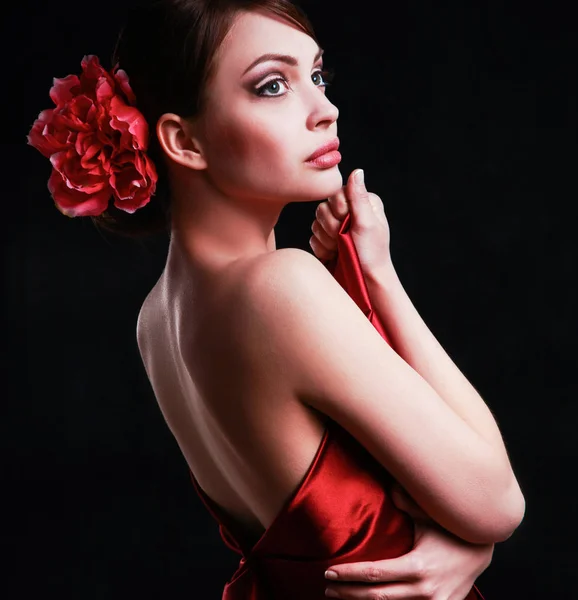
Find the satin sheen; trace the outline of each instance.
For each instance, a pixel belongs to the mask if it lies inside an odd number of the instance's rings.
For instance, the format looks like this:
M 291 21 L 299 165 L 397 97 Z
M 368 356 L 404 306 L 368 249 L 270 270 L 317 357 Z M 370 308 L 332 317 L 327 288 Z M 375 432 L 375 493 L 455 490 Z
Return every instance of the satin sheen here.
M 201 499 L 218 524 L 221 537 L 227 546 L 241 555 L 239 567 L 224 587 L 222 600 L 321 600 L 326 598 L 324 592 L 328 582 L 323 574 L 330 565 L 395 558 L 409 552 L 413 546 L 413 520 L 393 504 L 389 492 L 393 479 L 387 470 L 354 438 L 334 421 L 327 419 L 326 430 L 314 459 L 300 485 L 290 497 L 270 526 L 258 540 L 249 540 L 227 513 L 222 509 L 201 489 L 191 470 L 190 476 Z M 323 263 L 356 303 L 384 339 L 389 343 L 385 330 L 372 307 L 352 238 L 349 232 L 350 218 L 348 213 L 339 230 L 337 258 Z M 475 584 L 464 600 L 485 600 Z

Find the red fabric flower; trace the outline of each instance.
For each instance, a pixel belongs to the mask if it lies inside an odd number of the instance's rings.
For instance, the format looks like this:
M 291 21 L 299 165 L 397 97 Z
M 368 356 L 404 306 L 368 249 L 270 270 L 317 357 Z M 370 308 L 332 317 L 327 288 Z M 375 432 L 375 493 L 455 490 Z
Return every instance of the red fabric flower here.
M 28 143 L 50 159 L 53 169 L 48 182 L 48 188 L 59 210 L 67 216 L 98 216 L 107 209 L 110 198 L 114 196 L 114 206 L 131 214 L 148 203 L 156 188 L 157 174 L 154 164 L 146 154 L 149 134 L 148 125 L 142 114 L 135 106 L 136 100 L 126 73 L 116 65 L 110 73 L 102 68 L 96 55 L 86 55 L 81 62 L 83 71 L 80 77 L 72 74 L 60 79 L 54 78 L 49 94 L 57 108 L 41 111 L 29 132 Z

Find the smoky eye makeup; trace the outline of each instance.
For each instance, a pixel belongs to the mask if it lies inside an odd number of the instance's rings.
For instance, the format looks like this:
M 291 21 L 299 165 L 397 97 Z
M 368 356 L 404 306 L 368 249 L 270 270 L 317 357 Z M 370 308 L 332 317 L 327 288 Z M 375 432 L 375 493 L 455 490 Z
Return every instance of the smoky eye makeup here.
M 276 93 L 276 91 L 271 89 L 270 86 L 281 86 L 281 84 L 290 89 L 289 81 L 280 73 L 271 73 L 271 75 L 278 75 L 266 80 L 260 85 L 253 86 L 253 92 L 256 96 L 263 97 L 280 97 L 285 96 L 285 93 Z M 314 84 L 320 88 L 325 88 L 330 85 L 334 77 L 334 69 L 323 69 L 322 67 L 315 70 L 311 73 L 311 78 L 317 78 L 321 77 L 321 84 Z M 269 88 L 273 93 L 269 94 L 265 93 Z M 282 91 L 281 87 L 278 91 Z
M 282 82 L 286 87 L 290 87 L 289 82 L 292 78 L 285 75 L 284 68 L 276 71 L 275 67 L 270 67 L 269 70 L 265 70 L 252 79 L 249 85 L 250 91 L 257 95 L 264 95 L 261 90 L 276 82 Z M 310 75 L 312 77 L 322 77 L 323 83 L 317 87 L 325 87 L 331 83 L 334 77 L 335 73 L 334 69 L 324 69 L 323 61 L 320 60 L 314 67 Z M 288 66 L 287 69 L 289 71 L 296 70 L 296 67 Z M 274 94 L 275 97 L 281 94 Z

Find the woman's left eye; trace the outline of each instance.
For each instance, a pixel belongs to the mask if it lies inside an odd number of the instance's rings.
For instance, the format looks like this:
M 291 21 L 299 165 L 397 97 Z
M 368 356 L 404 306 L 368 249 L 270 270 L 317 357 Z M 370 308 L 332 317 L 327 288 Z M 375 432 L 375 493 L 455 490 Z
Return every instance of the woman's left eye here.
M 286 85 L 288 84 L 285 79 L 281 77 L 276 78 L 271 80 L 259 87 L 256 91 L 257 95 L 262 96 L 269 97 L 273 97 L 283 95 L 275 93 L 271 94 L 267 94 L 264 92 L 268 89 L 271 91 L 275 92 L 275 90 L 271 90 L 270 86 L 277 85 L 281 82 Z M 325 87 L 331 84 L 331 82 L 333 79 L 333 71 L 329 70 L 317 70 L 312 74 L 312 78 L 320 75 L 322 78 L 322 83 L 318 84 L 317 83 L 317 87 Z
M 325 87 L 329 85 L 330 85 L 334 78 L 334 71 L 332 70 L 318 70 L 313 73 L 313 75 L 321 75 L 323 79 L 323 84 L 319 85 Z

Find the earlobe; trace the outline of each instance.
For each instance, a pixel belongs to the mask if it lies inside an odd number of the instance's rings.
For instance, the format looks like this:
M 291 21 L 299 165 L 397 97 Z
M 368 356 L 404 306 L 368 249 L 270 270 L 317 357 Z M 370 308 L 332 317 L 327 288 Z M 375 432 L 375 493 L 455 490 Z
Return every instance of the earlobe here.
M 160 145 L 168 157 L 180 165 L 198 170 L 205 169 L 207 165 L 203 155 L 202 150 L 198 141 L 193 135 L 192 126 L 190 122 L 173 113 L 165 113 L 158 119 L 156 127 L 156 133 Z

